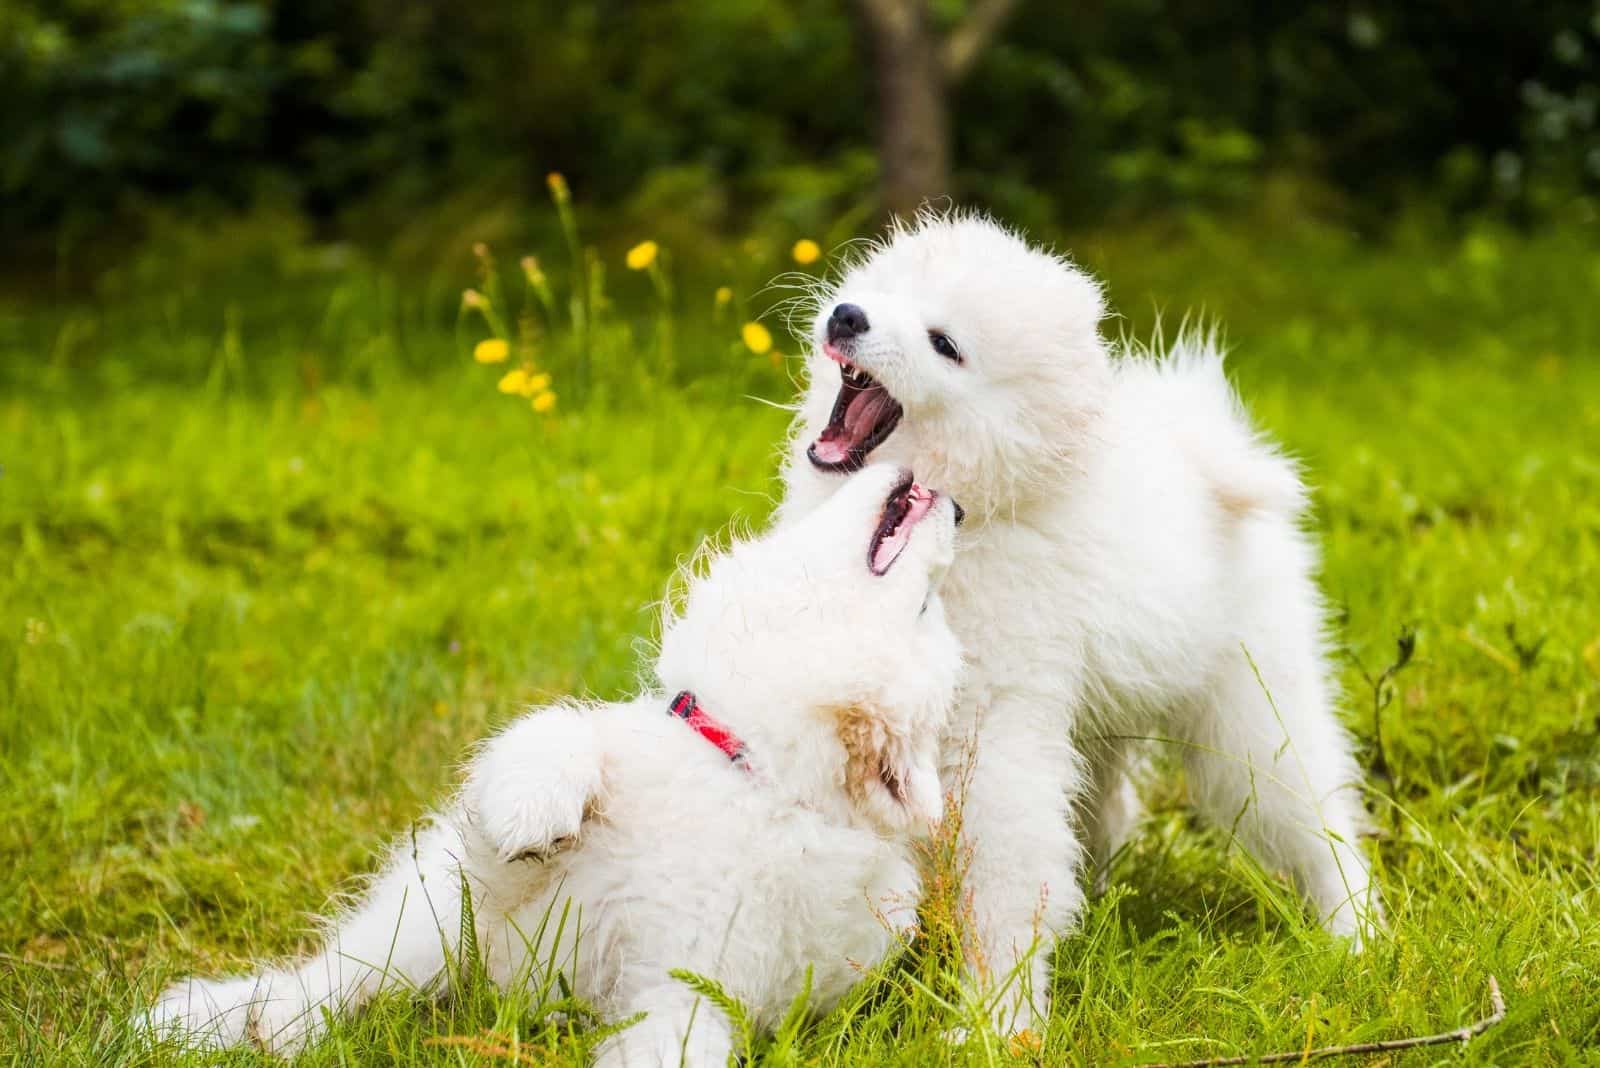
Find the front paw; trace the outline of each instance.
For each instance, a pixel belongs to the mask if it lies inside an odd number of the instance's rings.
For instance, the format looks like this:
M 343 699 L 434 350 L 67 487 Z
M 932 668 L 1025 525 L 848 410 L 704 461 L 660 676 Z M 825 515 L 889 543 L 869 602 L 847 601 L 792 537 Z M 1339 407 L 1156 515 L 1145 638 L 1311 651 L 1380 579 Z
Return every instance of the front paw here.
M 974 1013 L 986 1017 L 993 1032 L 1008 1039 L 1027 1033 L 1040 1034 L 1047 1029 L 1050 1009 L 1049 965 L 1044 950 L 1037 946 L 1021 961 L 1017 962 L 1009 973 L 1002 975 L 986 975 L 981 979 L 969 969 L 964 977 L 968 1003 Z
M 489 777 L 477 784 L 475 803 L 476 823 L 500 861 L 544 860 L 572 844 L 578 835 L 585 813 L 586 795 L 564 782 L 515 782 Z
M 601 793 L 601 753 L 594 729 L 580 708 L 559 706 L 526 715 L 485 744 L 473 762 L 464 794 L 468 817 L 482 843 L 502 861 L 546 857 L 577 836 L 590 801 Z
M 1044 1044 L 1042 1038 L 1031 1027 L 1009 1033 L 999 1032 L 1005 1036 L 1007 1052 L 1014 1058 L 1028 1058 L 1037 1059 L 1043 1054 Z M 940 1036 L 944 1043 L 953 1048 L 966 1047 L 973 1039 L 973 1031 L 967 1027 L 957 1026 L 943 1031 Z

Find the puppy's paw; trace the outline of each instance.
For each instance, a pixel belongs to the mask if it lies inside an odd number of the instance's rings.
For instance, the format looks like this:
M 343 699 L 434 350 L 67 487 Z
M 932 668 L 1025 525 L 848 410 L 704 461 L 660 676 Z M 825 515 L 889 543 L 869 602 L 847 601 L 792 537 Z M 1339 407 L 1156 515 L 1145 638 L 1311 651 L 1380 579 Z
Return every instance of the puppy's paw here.
M 476 828 L 501 861 L 547 857 L 577 836 L 588 806 L 601 789 L 600 754 L 593 729 L 578 709 L 558 707 L 527 715 L 487 743 L 473 763 L 465 792 L 468 814 Z
M 677 1019 L 670 1011 L 657 1010 L 623 1031 L 604 1040 L 594 1053 L 593 1068 L 712 1068 L 729 1064 L 733 1052 L 731 1037 L 725 1025 L 717 1018 L 698 1019 L 694 1016 Z
M 1374 944 L 1383 931 L 1383 911 L 1374 892 L 1367 897 L 1362 906 L 1357 906 L 1354 900 L 1345 900 L 1325 919 L 1324 925 L 1332 936 L 1347 940 L 1356 952 L 1362 952 Z
M 1047 963 L 1042 954 L 1035 954 L 1032 959 L 1021 964 L 1018 971 L 1004 977 L 998 987 L 968 969 L 963 976 L 966 1006 L 973 1015 L 967 1026 L 954 1028 L 947 1035 L 959 1032 L 968 1039 L 980 1026 L 976 1019 L 985 1016 L 990 1032 L 1007 1040 L 1025 1033 L 1042 1034 L 1049 1022 L 1048 979 Z M 1031 991 L 1045 991 L 1044 995 L 1032 994 Z
M 280 973 L 263 977 L 256 992 L 249 1030 L 250 1040 L 262 1050 L 282 1056 L 289 1056 L 299 1051 L 326 1028 L 326 1020 L 322 1005 L 309 998 L 295 977 Z
M 571 844 L 579 833 L 588 800 L 588 791 L 564 775 L 539 781 L 489 775 L 476 782 L 475 808 L 477 825 L 501 861 L 544 860 Z
M 254 975 L 231 979 L 212 980 L 193 978 L 175 984 L 164 991 L 156 1003 L 137 1023 L 141 1029 L 160 1039 L 171 1039 L 191 1048 L 220 1049 L 241 1046 L 248 1042 L 250 1018 L 255 1002 L 258 980 Z

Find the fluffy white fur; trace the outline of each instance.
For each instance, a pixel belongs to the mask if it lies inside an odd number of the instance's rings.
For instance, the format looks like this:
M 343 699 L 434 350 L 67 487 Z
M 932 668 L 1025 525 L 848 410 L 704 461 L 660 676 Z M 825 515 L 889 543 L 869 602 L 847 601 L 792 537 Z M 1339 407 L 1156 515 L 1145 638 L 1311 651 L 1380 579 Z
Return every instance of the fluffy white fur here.
M 384 988 L 439 990 L 459 938 L 463 885 L 470 894 L 487 971 L 507 986 L 553 966 L 611 1019 L 649 1015 L 602 1046 L 597 1059 L 607 1065 L 724 1065 L 733 1046 L 728 1019 L 667 973 L 679 967 L 719 981 L 768 1025 L 799 994 L 808 965 L 814 967 L 814 1005 L 827 1008 L 871 965 L 883 959 L 913 920 L 919 887 L 914 843 L 942 813 L 937 744 L 959 681 L 961 658 L 936 592 L 951 559 L 955 511 L 946 497 L 935 501 L 886 575 L 870 573 L 867 555 L 891 489 L 905 477 L 896 467 L 866 469 L 805 519 L 716 557 L 690 585 L 681 616 L 668 612 L 656 671 L 662 689 L 618 705 L 560 704 L 528 714 L 483 745 L 470 764 L 464 788 L 422 831 L 402 839 L 358 905 L 332 921 L 324 945 L 312 959 L 237 979 L 183 981 L 164 993 L 147 1023 L 213 1047 L 255 1044 L 280 1052 L 298 1048 L 324 1026 L 324 1012 L 351 1012 Z M 750 774 L 667 710 L 671 694 L 683 688 L 749 745 Z
M 977 914 L 973 975 L 995 995 L 995 1019 L 1004 1028 L 1032 1027 L 1047 1008 L 1047 952 L 1033 952 L 1037 935 L 1068 931 L 1081 904 L 1080 873 L 1086 853 L 1103 863 L 1139 815 L 1127 774 L 1136 738 L 1167 738 L 1183 755 L 1193 804 L 1272 867 L 1288 872 L 1331 932 L 1355 936 L 1378 907 L 1357 838 L 1364 816 L 1350 743 L 1335 716 L 1313 548 L 1300 528 L 1305 496 L 1296 468 L 1253 430 L 1226 378 L 1214 337 L 1186 333 L 1166 353 L 1113 352 L 1098 331 L 1105 310 L 1098 284 L 1079 269 L 980 216 L 932 214 L 894 230 L 819 292 L 808 380 L 785 465 L 786 493 L 779 522 L 800 521 L 847 480 L 812 463 L 806 452 L 830 419 L 846 359 L 888 389 L 904 408 L 903 419 L 869 457 L 908 465 L 949 491 L 970 511 L 944 597 L 969 655 L 969 676 L 944 756 L 948 786 L 972 737 L 977 743 L 962 825 L 973 855 L 967 883 Z M 857 305 L 869 328 L 830 345 L 827 321 L 840 303 Z M 929 331 L 945 333 L 958 349 L 960 363 L 934 351 Z

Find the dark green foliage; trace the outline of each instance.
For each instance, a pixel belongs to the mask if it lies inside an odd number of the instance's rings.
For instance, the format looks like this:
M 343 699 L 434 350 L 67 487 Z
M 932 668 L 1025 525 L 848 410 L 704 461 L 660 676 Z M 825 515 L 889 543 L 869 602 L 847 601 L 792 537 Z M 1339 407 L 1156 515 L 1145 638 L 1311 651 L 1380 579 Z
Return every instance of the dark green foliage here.
M 79 236 L 153 202 L 188 205 L 285 197 L 318 220 L 371 234 L 467 190 L 494 201 L 527 202 L 547 170 L 561 169 L 587 200 L 628 207 L 627 218 L 677 217 L 684 225 L 737 231 L 758 211 L 810 229 L 868 204 L 873 184 L 873 72 L 845 0 L 656 0 L 311 3 L 305 0 L 0 0 L 0 140 L 8 147 L 0 176 L 0 233 Z M 1099 218 L 1106 210 L 1238 200 L 1270 169 L 1299 171 L 1375 212 L 1424 193 L 1434 206 L 1455 210 L 1499 204 L 1521 214 L 1554 215 L 1600 180 L 1600 17 L 1591 2 L 1219 5 L 1191 0 L 1127 0 L 1069 7 L 1037 0 L 1024 6 L 954 99 L 958 170 L 954 194 L 1034 225 Z M 942 1 L 935 9 L 953 23 L 967 5 Z

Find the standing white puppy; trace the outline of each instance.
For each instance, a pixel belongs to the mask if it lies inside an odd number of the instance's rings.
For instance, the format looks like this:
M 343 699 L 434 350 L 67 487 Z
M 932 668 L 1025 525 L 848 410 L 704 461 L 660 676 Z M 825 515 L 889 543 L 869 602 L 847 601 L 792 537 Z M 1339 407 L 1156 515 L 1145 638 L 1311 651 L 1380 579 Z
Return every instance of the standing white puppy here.
M 909 464 L 960 498 L 973 517 L 945 591 L 951 619 L 968 652 L 971 669 L 946 760 L 951 775 L 967 739 L 977 738 L 963 824 L 973 856 L 967 882 L 976 914 L 975 978 L 992 983 L 1014 972 L 1018 981 L 995 999 L 995 1020 L 1004 1029 L 1033 1026 L 1048 1012 L 1047 948 L 1028 957 L 1039 935 L 1065 933 L 1079 909 L 1084 851 L 1103 863 L 1138 815 L 1127 776 L 1132 739 L 1159 735 L 1181 746 L 1194 804 L 1218 826 L 1233 830 L 1264 863 L 1289 873 L 1330 931 L 1353 936 L 1378 908 L 1357 838 L 1364 816 L 1350 743 L 1334 714 L 1313 548 L 1301 530 L 1305 494 L 1294 467 L 1253 431 L 1226 379 L 1214 338 L 1185 335 L 1164 355 L 1111 354 L 1097 327 L 1105 311 L 1098 284 L 1074 266 L 978 215 L 929 215 L 893 232 L 852 264 L 818 302 L 807 388 L 786 462 L 782 523 L 802 518 L 869 457 Z
M 466 787 L 427 830 L 403 840 L 361 903 L 332 923 L 323 947 L 307 961 L 235 979 L 182 981 L 162 995 L 148 1023 L 205 1045 L 296 1050 L 325 1025 L 326 1014 L 353 1011 L 383 989 L 436 990 L 459 941 L 463 890 L 470 893 L 486 969 L 501 985 L 554 968 L 611 1019 L 647 1015 L 600 1047 L 605 1066 L 726 1065 L 734 1044 L 729 1019 L 669 972 L 681 968 L 718 981 L 768 1027 L 798 995 L 813 968 L 812 1006 L 825 1011 L 914 923 L 918 892 L 915 842 L 942 814 L 937 745 L 961 672 L 961 654 L 942 612 L 937 585 L 949 565 L 958 508 L 896 468 L 868 469 L 806 520 L 719 555 L 690 587 L 682 617 L 669 617 L 656 670 L 664 690 L 619 705 L 557 705 L 524 717 L 487 743 L 470 765 Z

